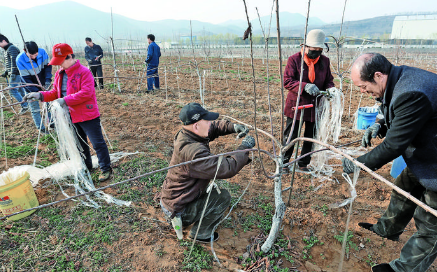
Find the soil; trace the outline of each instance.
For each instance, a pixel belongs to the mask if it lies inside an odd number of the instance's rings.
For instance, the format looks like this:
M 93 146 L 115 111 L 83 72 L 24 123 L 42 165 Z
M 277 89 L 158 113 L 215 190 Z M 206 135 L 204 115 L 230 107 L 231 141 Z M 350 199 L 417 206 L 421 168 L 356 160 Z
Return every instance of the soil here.
M 161 89 L 147 95 L 145 83 L 138 88 L 138 79 L 122 79 L 122 93 L 117 92 L 112 79 L 105 79 L 106 89 L 96 91 L 103 126 L 112 143 L 119 151 L 130 152 L 138 151 L 169 161 L 172 153 L 174 134 L 182 127 L 178 118 L 181 107 L 190 102 L 201 102 L 195 69 L 182 65 L 176 74 L 175 67 L 166 72 L 160 71 Z M 337 271 L 340 262 L 341 244 L 334 236 L 344 232 L 349 207 L 321 209 L 350 197 L 350 188 L 341 175 L 340 160 L 333 159 L 328 162 L 334 166 L 335 172 L 331 181 L 320 181 L 308 175 L 298 173 L 294 182 L 291 202 L 287 207 L 282 226 L 282 233 L 288 240 L 289 250 L 295 262 L 283 261 L 282 268 L 288 267 L 292 271 Z M 416 230 L 412 220 L 398 242 L 389 241 L 357 226 L 358 222 L 375 223 L 389 203 L 391 190 L 384 184 L 361 171 L 356 189 L 358 197 L 354 201 L 349 230 L 353 232 L 352 242 L 357 246 L 350 249 L 343 262 L 343 271 L 370 271 L 370 264 L 388 262 L 398 257 L 403 245 Z M 209 63 L 203 59 L 202 68 L 215 71 L 206 73 L 204 100 L 206 108 L 237 119 L 248 124 L 254 124 L 254 88 L 250 77 L 252 73 L 249 59 L 245 59 L 243 66 L 240 59 L 220 59 L 211 59 Z M 108 251 L 119 252 L 110 263 L 117 263 L 124 259 L 131 259 L 134 271 L 181 271 L 183 255 L 177 247 L 178 242 L 173 231 L 169 226 L 159 222 L 154 222 L 159 230 L 138 233 L 132 232 L 108 247 Z M 225 271 L 243 269 L 242 262 L 238 257 L 254 253 L 265 239 L 258 228 L 254 227 L 246 232 L 240 231 L 236 236 L 231 228 L 218 228 L 220 239 L 213 245 L 222 267 L 214 262 L 212 271 Z M 230 216 L 237 220 L 254 212 L 253 205 L 257 205 L 256 199 L 262 195 L 274 206 L 273 182 L 263 174 L 259 159 L 255 159 L 253 163 L 247 166 L 236 176 L 228 180 L 232 184 L 237 184 L 244 188 L 251 181 L 248 191 Z M 354 88 L 350 97 L 350 84 L 345 84 L 345 107 L 340 140 L 336 145 L 344 144 L 361 139 L 362 131 L 353 130 L 353 114 L 359 106 L 372 106 L 376 103 L 373 98 L 361 94 Z M 255 59 L 257 127 L 270 132 L 267 86 L 264 76 L 266 69 L 262 59 Z M 281 115 L 280 87 L 278 73 L 278 61 L 273 59 L 270 63 L 270 73 L 273 78 L 269 85 L 272 105 L 273 135 L 279 140 Z M 37 137 L 30 113 L 6 120 L 6 128 L 19 125 L 23 127 L 22 133 L 28 137 Z M 216 154 L 234 150 L 240 143 L 232 136 L 225 136 L 211 143 L 212 152 Z M 133 204 L 144 209 L 143 217 L 165 220 L 159 207 L 140 203 Z M 9 158 L 7 168 L 3 157 L 0 162 L 2 170 L 15 165 L 32 164 L 33 154 L 27 156 L 15 159 Z M 138 68 L 120 65 L 120 75 L 126 77 L 138 77 Z M 258 134 L 261 148 L 273 152 L 270 138 Z M 392 165 L 388 164 L 375 172 L 391 182 L 390 169 Z M 36 193 L 41 204 L 48 203 L 50 199 L 46 190 L 39 188 Z M 162 57 L 160 68 L 176 66 L 176 58 Z M 273 173 L 275 164 L 265 155 L 261 158 L 268 173 Z M 304 240 L 314 236 L 320 241 L 306 252 Z M 283 188 L 289 187 L 291 179 L 291 173 L 283 177 Z M 21 144 L 21 137 L 11 137 L 6 140 L 13 144 Z M 105 66 L 104 76 L 113 75 L 110 66 Z M 222 60 L 226 61 L 225 69 L 217 68 Z M 167 253 L 161 256 L 156 255 L 157 248 Z M 288 193 L 283 193 L 283 201 L 288 202 Z M 437 271 L 437 262 L 428 271 Z M 72 202 L 63 205 L 67 208 L 76 205 Z M 312 258 L 304 258 L 304 252 L 310 253 Z M 56 163 L 57 158 L 53 156 L 49 160 Z M 402 64 L 411 64 L 408 58 Z M 434 72 L 433 67 L 423 67 Z M 358 148 L 357 143 L 349 148 Z M 313 189 L 323 183 L 317 191 Z M 236 71 L 240 71 L 241 81 Z M 209 252 L 209 245 L 204 246 Z M 335 81 L 338 88 L 339 82 Z

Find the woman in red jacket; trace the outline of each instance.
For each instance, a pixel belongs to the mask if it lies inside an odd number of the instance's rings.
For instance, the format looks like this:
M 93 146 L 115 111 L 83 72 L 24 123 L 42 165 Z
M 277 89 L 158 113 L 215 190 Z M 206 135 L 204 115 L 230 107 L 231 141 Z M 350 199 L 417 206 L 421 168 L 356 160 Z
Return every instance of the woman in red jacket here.
M 304 137 L 313 138 L 315 128 L 315 105 L 321 90 L 325 90 L 334 87 L 333 78 L 330 68 L 330 60 L 321 53 L 325 47 L 325 34 L 322 30 L 316 29 L 308 33 L 305 49 L 303 71 L 302 88 L 299 105 L 313 104 L 314 107 L 305 110 L 303 118 L 304 126 Z M 301 51 L 289 57 L 284 73 L 284 87 L 289 90 L 286 100 L 284 114 L 287 118 L 286 123 L 286 128 L 284 132 L 284 142 L 288 139 L 292 125 L 295 112 L 291 108 L 296 106 L 301 72 L 301 63 L 303 47 Z M 308 156 L 298 161 L 299 170 L 309 172 L 307 166 L 312 158 Z M 297 138 L 300 116 L 300 111 L 298 111 L 296 121 L 292 135 L 291 140 Z M 309 153 L 312 148 L 312 142 L 304 142 L 302 148 L 301 155 Z M 284 155 L 284 163 L 288 163 L 293 153 L 293 148 L 289 148 Z
M 53 58 L 48 65 L 60 65 L 61 69 L 56 72 L 53 84 L 53 89 L 45 92 L 31 93 L 25 96 L 25 100 L 36 99 L 46 102 L 57 100 L 61 106 L 67 105 L 79 140 L 82 147 L 86 165 L 89 170 L 93 169 L 89 147 L 86 139 L 89 138 L 97 155 L 100 168 L 102 172 L 99 177 L 99 181 L 104 181 L 110 178 L 112 171 L 109 153 L 107 146 L 104 140 L 100 123 L 100 115 L 97 104 L 94 83 L 94 79 L 90 71 L 85 66 L 81 65 L 79 60 L 76 60 L 72 49 L 68 44 L 60 43 L 53 46 Z

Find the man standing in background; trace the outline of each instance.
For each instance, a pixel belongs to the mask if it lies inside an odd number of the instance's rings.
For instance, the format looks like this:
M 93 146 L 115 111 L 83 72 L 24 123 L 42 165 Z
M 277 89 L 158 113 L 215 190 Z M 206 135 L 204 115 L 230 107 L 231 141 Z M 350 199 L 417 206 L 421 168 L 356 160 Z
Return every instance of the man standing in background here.
M 16 63 L 16 59 L 19 53 L 19 49 L 14 45 L 10 43 L 7 37 L 1 34 L 0 35 L 0 45 L 4 50 L 5 70 L 1 76 L 6 78 L 10 88 L 15 87 L 21 85 L 21 80 L 18 69 Z M 25 95 L 24 89 L 20 87 L 21 88 L 15 88 L 9 90 L 10 95 L 14 97 L 18 102 L 22 102 Z M 28 111 L 28 103 L 21 103 L 21 110 L 18 114 L 23 114 Z
M 84 50 L 85 50 L 85 59 L 86 59 L 88 63 L 94 78 L 98 77 L 99 83 L 99 89 L 103 89 L 104 88 L 103 81 L 103 75 L 102 68 L 101 59 L 103 56 L 103 52 L 102 48 L 98 45 L 93 43 L 91 38 L 87 37 L 85 40 L 87 45 Z M 97 87 L 97 83 L 94 79 L 94 87 Z
M 155 36 L 152 34 L 147 35 L 148 43 L 149 43 L 147 57 L 145 61 L 147 64 L 147 89 L 148 87 L 147 93 L 151 92 L 153 90 L 153 86 L 154 84 L 156 90 L 159 90 L 159 78 L 158 73 L 159 59 L 161 55 L 160 48 L 154 41 L 155 41 Z

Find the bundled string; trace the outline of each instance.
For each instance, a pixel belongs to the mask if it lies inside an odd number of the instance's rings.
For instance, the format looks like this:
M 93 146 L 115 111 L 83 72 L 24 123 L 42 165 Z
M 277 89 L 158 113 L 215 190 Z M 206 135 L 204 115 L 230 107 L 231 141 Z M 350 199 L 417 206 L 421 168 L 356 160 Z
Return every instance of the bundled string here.
M 79 194 L 96 189 L 94 185 L 89 172 L 82 158 L 82 148 L 77 137 L 76 138 L 75 128 L 71 121 L 68 109 L 61 107 L 56 101 L 51 104 L 50 108 L 56 129 L 58 139 L 57 143 L 58 153 L 60 157 L 60 161 L 57 167 L 52 167 L 52 177 L 59 185 L 63 194 L 67 197 L 70 197 L 62 188 L 60 182 L 63 177 L 67 175 L 69 176 L 73 183 L 66 184 L 75 188 L 75 193 Z M 118 200 L 110 195 L 99 191 L 95 193 L 96 197 L 104 200 L 108 203 L 114 203 L 118 205 L 124 205 L 128 206 L 132 203 L 130 202 Z M 81 202 L 85 205 L 97 208 L 100 206 L 87 195 L 87 200 Z
M 341 119 L 343 114 L 344 100 L 344 96 L 342 92 L 335 88 L 335 91 L 331 92 L 329 97 L 321 96 L 320 103 L 316 108 L 316 131 L 315 133 L 318 140 L 324 143 L 328 143 L 330 141 L 334 143 L 338 142 L 341 128 Z M 310 166 L 312 170 L 312 176 L 317 177 L 324 176 L 324 179 L 330 179 L 325 176 L 331 176 L 335 172 L 327 163 L 328 159 L 328 152 L 317 152 L 312 157 Z M 314 143 L 313 150 L 317 150 L 323 148 L 323 147 Z

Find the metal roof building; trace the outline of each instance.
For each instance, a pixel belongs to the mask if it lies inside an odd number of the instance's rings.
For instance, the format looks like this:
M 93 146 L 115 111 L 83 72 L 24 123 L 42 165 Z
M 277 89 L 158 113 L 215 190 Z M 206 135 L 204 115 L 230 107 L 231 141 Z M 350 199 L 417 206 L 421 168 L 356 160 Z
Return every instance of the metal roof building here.
M 396 16 L 394 20 L 391 35 L 391 39 L 424 39 L 428 40 L 435 39 L 437 40 L 437 15 L 417 15 L 413 16 Z

